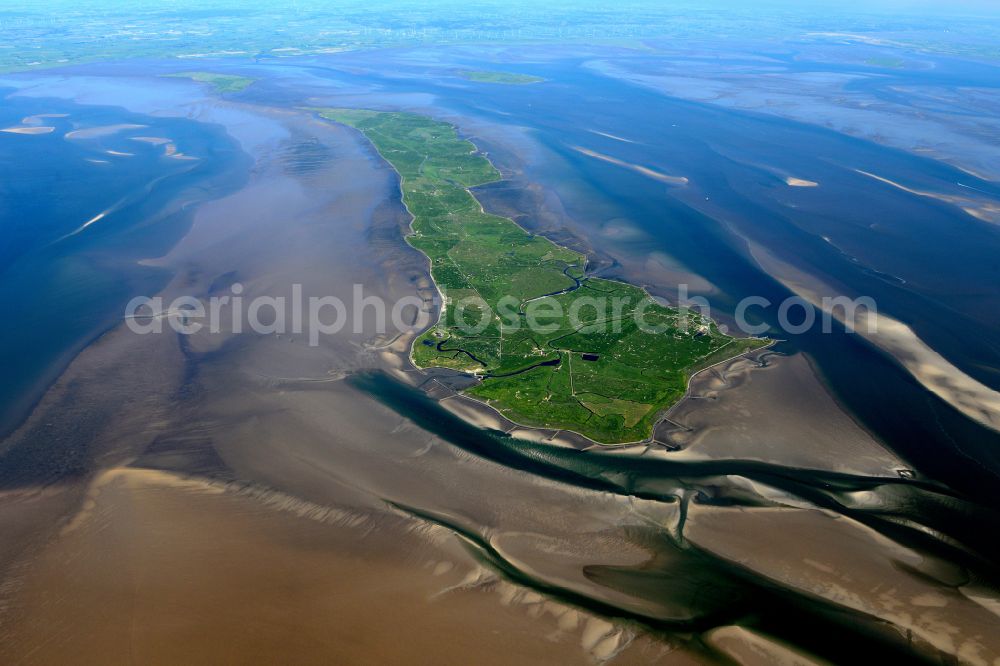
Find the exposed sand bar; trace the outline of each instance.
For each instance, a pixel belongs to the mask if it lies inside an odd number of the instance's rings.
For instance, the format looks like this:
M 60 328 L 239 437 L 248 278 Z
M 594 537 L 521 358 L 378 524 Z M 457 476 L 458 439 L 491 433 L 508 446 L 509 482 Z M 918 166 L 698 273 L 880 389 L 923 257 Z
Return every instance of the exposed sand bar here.
M 764 577 L 847 608 L 879 618 L 913 634 L 918 647 L 933 648 L 968 664 L 995 664 L 1000 657 L 1000 619 L 956 590 L 966 579 L 958 567 L 953 568 L 897 544 L 855 521 L 820 511 L 793 509 L 735 509 L 691 504 L 684 535 L 694 543 Z
M 122 123 L 118 124 L 88 128 L 81 129 L 68 132 L 64 137 L 68 139 L 92 139 L 112 135 L 125 130 L 143 128 L 147 125 L 137 124 Z
M 742 666 L 820 666 L 826 663 L 814 659 L 770 637 L 746 628 L 734 625 L 721 627 L 712 630 L 706 634 L 705 639 L 708 644 L 722 652 Z
M 863 310 L 858 310 L 855 331 L 894 357 L 924 387 L 972 419 L 992 429 L 1000 431 L 1000 393 L 969 376 L 920 339 L 910 326 L 882 313 L 873 314 Z M 759 245 L 750 242 L 751 253 L 759 265 L 793 292 L 818 308 L 823 309 L 823 299 L 842 296 L 818 279 L 784 262 Z M 843 317 L 843 308 L 834 308 L 830 314 L 839 319 Z
M 635 141 L 623 137 L 608 133 L 596 130 L 587 130 L 593 134 L 607 138 L 617 141 L 625 143 L 636 143 Z
M 818 187 L 818 183 L 813 181 L 792 177 L 786 177 L 785 180 L 786 184 L 792 187 Z
M 681 447 L 681 451 L 667 453 L 667 458 L 679 460 L 752 460 L 800 468 L 879 477 L 896 478 L 905 464 L 883 447 L 844 412 L 820 382 L 803 354 L 786 357 L 769 354 L 766 367 L 759 367 L 749 359 L 737 359 L 698 376 L 691 382 L 691 398 L 679 404 L 669 413 L 669 419 L 681 427 L 664 424 L 656 430 L 658 438 Z
M 37 114 L 32 116 L 28 116 L 22 119 L 22 124 L 27 125 L 43 125 L 46 119 L 55 118 L 64 118 L 69 116 L 69 114 L 63 113 L 50 113 L 46 114 Z
M 33 126 L 29 127 L 12 127 L 0 129 L 0 131 L 13 134 L 34 135 L 47 134 L 53 132 L 56 128 L 49 126 Z
M 967 214 L 982 221 L 996 224 L 1000 224 L 1000 208 L 993 199 L 984 200 L 980 197 L 951 195 L 919 190 L 863 170 L 855 169 L 857 173 L 873 179 L 910 194 L 943 202 L 960 208 Z M 979 191 L 958 183 L 956 183 L 970 191 Z
M 689 184 L 689 179 L 681 176 L 674 176 L 657 171 L 644 166 L 630 163 L 626 161 L 579 146 L 569 146 L 574 150 L 584 155 L 610 163 L 621 167 L 629 169 L 647 177 L 670 185 L 679 186 L 683 186 Z
M 147 143 L 154 145 L 161 145 L 170 144 L 172 140 L 168 138 L 162 137 L 136 136 L 138 137 L 130 137 L 132 140 Z

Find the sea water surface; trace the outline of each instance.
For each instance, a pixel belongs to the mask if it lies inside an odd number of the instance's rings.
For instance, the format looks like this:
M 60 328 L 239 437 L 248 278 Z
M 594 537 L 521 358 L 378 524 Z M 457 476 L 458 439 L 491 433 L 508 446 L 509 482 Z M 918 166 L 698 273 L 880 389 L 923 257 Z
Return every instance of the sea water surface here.
M 15 428 L 47 386 L 86 343 L 122 320 L 125 304 L 136 295 L 155 294 L 171 276 L 166 271 L 140 263 L 162 255 L 185 234 L 195 204 L 224 194 L 243 179 L 244 159 L 237 144 L 219 128 L 187 120 L 133 114 L 119 108 L 75 104 L 66 100 L 17 97 L 12 90 L 0 90 L 0 130 L 0 166 L 0 301 L 5 315 L 0 337 L 0 434 Z

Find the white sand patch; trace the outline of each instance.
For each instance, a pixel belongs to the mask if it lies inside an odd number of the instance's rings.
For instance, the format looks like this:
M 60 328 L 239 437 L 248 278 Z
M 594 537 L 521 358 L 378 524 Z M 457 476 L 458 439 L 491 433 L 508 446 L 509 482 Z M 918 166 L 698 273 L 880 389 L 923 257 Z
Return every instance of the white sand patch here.
M 859 309 L 855 314 L 854 327 L 856 332 L 890 354 L 924 387 L 972 419 L 989 428 L 1000 431 L 1000 393 L 966 374 L 929 346 L 906 324 L 886 315 Z M 824 308 L 824 297 L 835 298 L 841 295 L 821 281 L 780 260 L 762 247 L 751 242 L 751 253 L 760 266 L 790 290 L 810 303 L 819 310 L 827 312 L 837 320 L 843 322 L 844 308 Z
M 447 561 L 441 561 L 436 564 L 433 570 L 433 575 L 437 577 L 449 573 L 454 567 L 454 563 Z
M 37 125 L 43 125 L 45 120 L 51 118 L 59 118 L 68 117 L 70 114 L 58 113 L 53 113 L 49 114 L 38 114 L 26 117 L 21 120 L 22 124 L 30 126 Z
M 956 206 L 968 215 L 985 222 L 996 224 L 1000 223 L 1000 207 L 990 201 L 984 201 L 978 197 L 967 197 L 937 193 L 912 188 L 895 181 L 855 168 L 856 172 L 905 192 L 913 195 L 936 200 Z M 966 186 L 961 183 L 956 184 L 971 191 L 982 191 Z
M 187 155 L 184 153 L 179 151 L 174 143 L 167 143 L 165 146 L 165 156 L 169 158 L 180 160 L 194 160 L 199 159 L 192 156 Z
M 607 138 L 621 142 L 633 144 L 638 142 L 629 139 L 612 134 L 595 130 L 588 130 L 590 133 Z
M 767 579 L 892 624 L 963 663 L 985 665 L 1000 662 L 1000 636 L 996 631 L 996 617 L 981 605 L 973 602 L 952 587 L 927 574 L 940 564 L 934 558 L 896 543 L 861 523 L 821 511 L 768 508 L 720 508 L 691 503 L 684 535 L 695 545 L 746 568 Z
M 769 637 L 749 629 L 734 625 L 730 625 L 713 629 L 704 636 L 708 644 L 729 656 L 739 664 L 750 666 L 778 665 L 783 666 L 804 666 L 823 663 L 808 657 Z
M 164 137 L 144 136 L 130 137 L 133 140 L 157 146 L 164 146 L 164 156 L 172 159 L 185 160 L 196 160 L 198 158 L 184 154 L 178 150 L 176 145 L 172 139 Z
M 992 429 L 1000 431 L 1000 393 L 981 383 L 963 372 L 921 340 L 909 326 L 885 315 L 875 315 L 877 333 L 865 336 L 895 356 L 910 373 L 926 388 L 974 420 Z M 859 332 L 865 335 L 868 328 L 868 318 L 872 315 L 866 315 L 860 323 Z
M 77 233 L 106 217 L 108 211 L 104 211 L 96 215 L 92 218 L 79 227 L 74 233 Z
M 491 409 L 484 409 L 481 403 L 463 396 L 453 396 L 440 401 L 439 405 L 446 410 L 464 420 L 480 428 L 504 431 L 509 429 L 509 424 Z
M 89 227 L 105 218 L 105 217 L 118 209 L 125 203 L 126 199 L 123 198 L 110 207 L 99 213 L 85 222 L 75 230 L 62 236 L 57 242 L 76 235 L 80 233 Z
M 962 210 L 969 215 L 982 221 L 995 224 L 1000 222 L 1000 206 L 989 203 L 985 203 L 977 207 L 967 206 L 963 206 Z
M 590 650 L 597 646 L 599 642 L 613 632 L 615 628 L 610 622 L 595 617 L 589 619 L 585 627 L 581 637 L 581 645 L 586 650 Z
M 147 143 L 154 145 L 160 145 L 169 144 L 172 142 L 171 139 L 162 137 L 140 136 L 130 137 L 132 140 Z
M 53 132 L 56 128 L 49 126 L 36 126 L 32 127 L 13 127 L 5 128 L 0 131 L 13 134 L 34 135 L 47 134 Z
M 80 129 L 69 132 L 64 137 L 70 139 L 82 140 L 102 137 L 112 135 L 125 130 L 132 129 L 136 129 L 146 127 L 146 125 L 136 124 L 116 124 Z
M 819 183 L 813 181 L 792 177 L 786 177 L 785 180 L 786 184 L 791 187 L 818 187 Z

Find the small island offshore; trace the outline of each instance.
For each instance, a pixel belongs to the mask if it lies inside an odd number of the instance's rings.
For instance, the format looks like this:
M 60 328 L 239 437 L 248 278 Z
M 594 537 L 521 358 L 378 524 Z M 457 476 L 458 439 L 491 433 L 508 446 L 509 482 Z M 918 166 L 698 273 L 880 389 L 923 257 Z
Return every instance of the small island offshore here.
M 243 91 L 253 83 L 255 79 L 249 77 L 208 72 L 198 71 L 191 71 L 166 74 L 162 76 L 176 78 L 184 78 L 193 80 L 200 83 L 204 83 L 212 86 L 217 93 L 237 93 Z
M 512 85 L 525 85 L 544 82 L 544 78 L 532 75 L 507 72 L 483 70 L 463 70 L 458 73 L 462 78 L 479 83 L 488 83 Z
M 410 359 L 420 368 L 447 368 L 469 373 L 483 380 L 464 392 L 483 401 L 517 424 L 573 431 L 602 444 L 620 444 L 647 439 L 661 414 L 685 396 L 689 379 L 701 369 L 770 344 L 767 339 L 727 337 L 708 317 L 661 305 L 640 287 L 587 275 L 585 255 L 523 230 L 511 219 L 486 213 L 469 188 L 502 180 L 501 174 L 473 143 L 459 138 L 454 126 L 416 114 L 347 109 L 317 109 L 322 117 L 359 129 L 401 177 L 402 200 L 413 218 L 408 242 L 430 259 L 432 277 L 444 297 L 439 321 L 415 340 Z

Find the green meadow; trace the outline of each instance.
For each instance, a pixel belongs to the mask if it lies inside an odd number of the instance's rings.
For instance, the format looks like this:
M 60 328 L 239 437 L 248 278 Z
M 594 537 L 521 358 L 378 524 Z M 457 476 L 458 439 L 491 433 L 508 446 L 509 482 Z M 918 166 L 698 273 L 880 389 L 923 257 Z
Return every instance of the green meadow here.
M 445 298 L 440 320 L 414 342 L 412 358 L 417 366 L 450 368 L 480 376 L 483 381 L 466 392 L 484 401 L 515 422 L 533 426 L 575 431 L 605 445 L 647 439 L 660 414 L 685 395 L 690 377 L 702 368 L 768 344 L 768 340 L 734 338 L 723 334 L 714 322 L 697 314 L 663 306 L 642 289 L 629 284 L 586 276 L 586 256 L 522 229 L 513 220 L 485 213 L 470 188 L 501 180 L 501 175 L 471 142 L 461 139 L 452 125 L 415 114 L 342 109 L 320 109 L 320 116 L 359 129 L 400 175 L 403 201 L 414 218 L 409 243 L 430 258 L 432 276 Z
M 178 78 L 186 78 L 213 86 L 216 91 L 220 93 L 234 93 L 241 92 L 254 82 L 255 79 L 242 76 L 221 74 L 209 72 L 192 71 L 167 74 L 163 76 Z
M 536 76 L 516 73 L 482 70 L 463 70 L 458 73 L 461 77 L 474 82 L 514 85 L 522 85 L 545 82 L 544 78 Z

